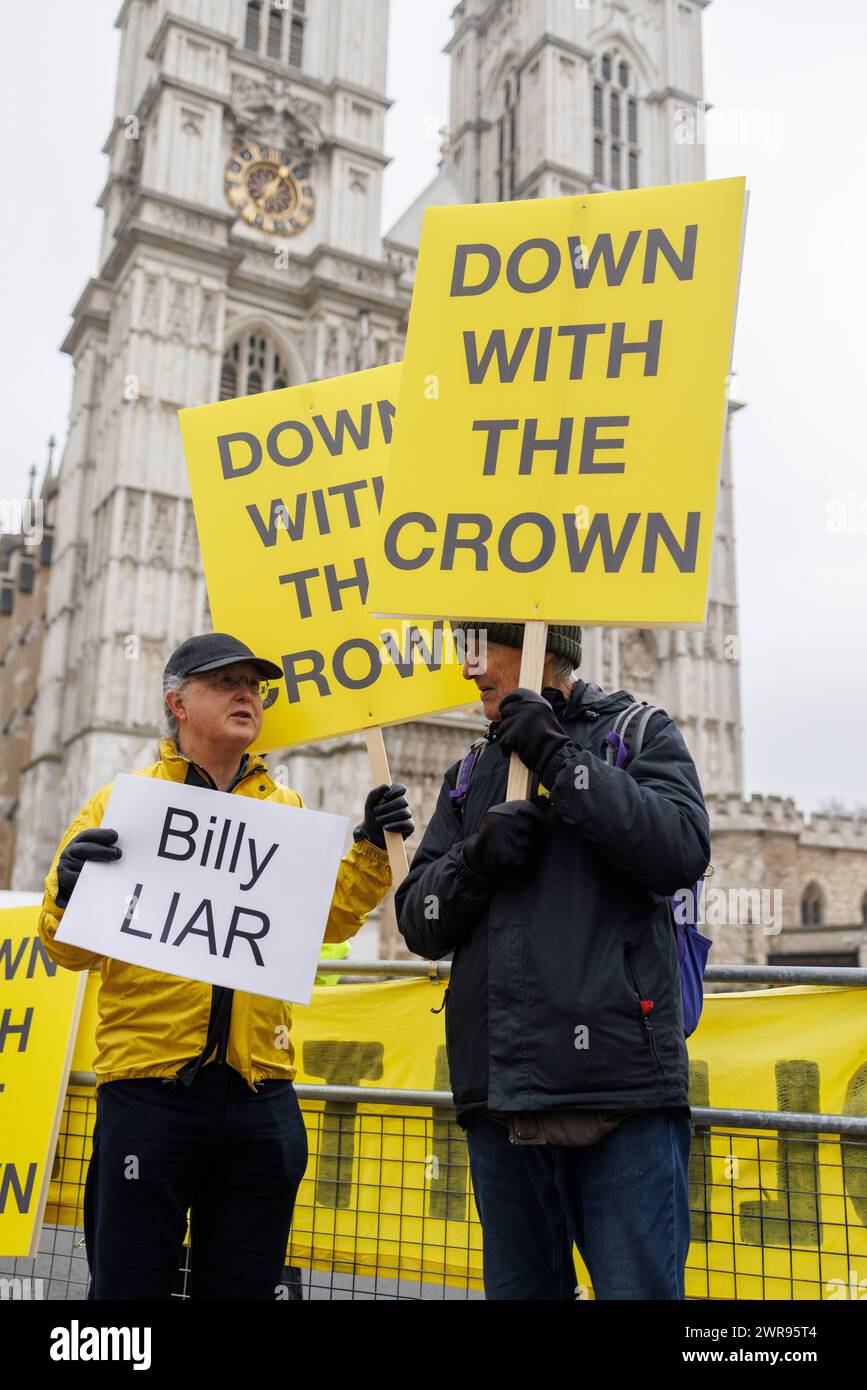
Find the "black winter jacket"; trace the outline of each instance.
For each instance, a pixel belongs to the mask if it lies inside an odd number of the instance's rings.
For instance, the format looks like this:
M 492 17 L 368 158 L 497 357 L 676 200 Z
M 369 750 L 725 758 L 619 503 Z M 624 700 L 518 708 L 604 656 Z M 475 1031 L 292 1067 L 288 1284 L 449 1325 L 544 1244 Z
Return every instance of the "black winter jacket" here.
M 662 711 L 651 718 L 641 752 L 624 770 L 605 763 L 603 737 L 634 697 L 624 691 L 606 695 L 597 687 L 578 680 L 569 697 L 545 691 L 571 741 L 546 768 L 550 801 L 548 833 L 535 864 L 494 884 L 473 872 L 464 861 L 463 844 L 488 808 L 505 800 L 508 762 L 496 744 L 497 724 L 490 724 L 461 814 L 450 799 L 460 764 L 446 772 L 437 806 L 396 898 L 397 924 L 411 951 L 430 960 L 453 954 L 445 1022 L 450 1076 L 459 1119 L 470 1109 L 519 1112 L 554 1108 L 645 1109 L 688 1106 L 688 1072 L 674 926 L 668 903 L 655 904 L 649 892 L 670 895 L 701 877 L 710 859 L 709 821 L 695 767 L 676 724 Z

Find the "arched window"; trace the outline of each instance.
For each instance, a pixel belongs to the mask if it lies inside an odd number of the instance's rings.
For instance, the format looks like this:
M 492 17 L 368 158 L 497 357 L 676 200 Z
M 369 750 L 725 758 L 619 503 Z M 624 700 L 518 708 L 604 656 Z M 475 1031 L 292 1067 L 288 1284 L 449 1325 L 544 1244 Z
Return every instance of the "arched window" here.
M 801 923 L 803 927 L 819 926 L 823 925 L 824 911 L 824 896 L 821 889 L 815 882 L 811 882 L 805 889 L 801 901 Z
M 244 46 L 248 51 L 258 52 L 259 44 L 261 0 L 249 0 L 246 10 Z
M 224 358 L 222 367 L 220 389 L 220 400 L 235 399 L 239 394 L 237 387 L 238 375 L 239 345 L 236 341 L 230 351 Z
M 246 9 L 243 45 L 246 50 L 280 63 L 300 69 L 303 63 L 305 30 L 308 18 L 307 0 L 271 0 L 267 6 L 263 6 L 263 0 L 249 0 Z M 262 22 L 264 7 L 266 23 Z M 284 22 L 288 12 L 289 23 Z
M 629 64 L 620 58 L 615 50 L 602 55 L 592 89 L 592 127 L 600 136 L 594 135 L 593 162 L 593 175 L 595 183 L 605 183 L 607 170 L 609 188 L 638 188 L 640 173 L 640 150 L 638 136 L 638 100 L 634 95 L 622 95 L 636 88 Z M 601 156 L 597 146 L 597 138 L 601 146 Z M 614 85 L 615 71 L 619 86 Z
M 594 140 L 594 179 L 600 183 L 604 181 L 604 166 L 603 141 L 597 137 Z
M 298 68 L 302 67 L 306 17 L 306 0 L 293 0 L 293 13 L 290 29 L 289 65 Z
M 611 188 L 618 189 L 622 188 L 621 155 L 621 146 L 618 144 L 612 144 L 610 150 L 610 178 Z
M 224 355 L 221 377 L 220 399 L 222 400 L 274 390 L 285 389 L 290 381 L 289 371 L 279 351 L 267 332 L 260 330 L 246 334 L 240 339 L 235 340 Z
M 514 196 L 516 184 L 517 130 L 517 107 L 520 94 L 520 81 L 517 75 L 504 82 L 502 113 L 497 122 L 497 156 L 496 175 L 497 201 L 511 200 Z
M 282 55 L 283 11 L 279 8 L 271 7 L 269 14 L 266 52 L 268 57 L 279 61 Z

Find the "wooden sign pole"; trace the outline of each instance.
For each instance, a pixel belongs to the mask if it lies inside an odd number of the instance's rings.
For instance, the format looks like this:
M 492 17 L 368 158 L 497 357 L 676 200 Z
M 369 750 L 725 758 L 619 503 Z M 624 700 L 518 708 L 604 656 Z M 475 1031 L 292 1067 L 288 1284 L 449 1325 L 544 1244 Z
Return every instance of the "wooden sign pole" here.
M 519 679 L 520 687 L 541 692 L 547 639 L 547 623 L 536 620 L 526 621 Z M 530 791 L 531 770 L 526 767 L 516 753 L 512 753 L 510 761 L 506 801 L 527 799 Z
M 381 726 L 365 729 L 365 736 L 374 785 L 391 785 L 392 781 Z M 408 862 L 404 840 L 399 833 L 386 831 L 385 838 L 393 880 L 393 889 L 397 889 L 408 873 Z

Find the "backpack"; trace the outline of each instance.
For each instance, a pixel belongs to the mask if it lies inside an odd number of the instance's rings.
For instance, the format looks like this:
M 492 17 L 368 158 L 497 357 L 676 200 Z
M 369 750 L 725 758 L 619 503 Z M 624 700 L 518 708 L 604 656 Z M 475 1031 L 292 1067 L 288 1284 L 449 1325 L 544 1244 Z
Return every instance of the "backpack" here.
M 455 788 L 449 791 L 449 798 L 457 813 L 462 817 L 463 811 L 463 803 L 467 794 L 472 773 L 487 739 L 483 737 L 474 742 L 459 766 Z
M 697 1028 L 703 1005 L 703 976 L 712 941 L 697 929 L 696 924 L 703 879 L 699 879 L 696 883 L 668 898 L 651 892 L 650 896 L 657 905 L 668 901 L 676 933 L 683 1010 L 684 1036 L 689 1037 Z M 619 714 L 611 730 L 604 737 L 606 763 L 623 769 L 629 761 L 639 755 L 650 719 L 659 710 L 645 702 L 635 702 Z
M 668 902 L 676 933 L 685 1038 L 697 1029 L 703 1006 L 703 978 L 708 954 L 713 942 L 697 930 L 696 923 L 703 880 L 699 879 L 693 886 L 678 891 L 674 896 L 685 899 L 675 903 L 674 898 L 650 893 L 654 903 Z M 621 769 L 641 752 L 649 720 L 659 710 L 645 702 L 635 702 L 617 716 L 611 731 L 604 736 L 606 763 Z M 483 736 L 474 743 L 460 764 L 455 787 L 448 795 L 457 812 L 461 814 L 472 774 L 487 740 Z

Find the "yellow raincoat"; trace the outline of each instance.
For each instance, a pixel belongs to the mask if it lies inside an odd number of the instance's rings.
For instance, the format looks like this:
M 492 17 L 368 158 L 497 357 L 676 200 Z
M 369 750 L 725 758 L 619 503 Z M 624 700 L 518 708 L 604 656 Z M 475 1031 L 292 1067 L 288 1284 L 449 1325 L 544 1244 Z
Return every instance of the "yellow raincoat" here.
M 162 973 L 99 955 L 53 939 L 64 911 L 56 905 L 58 859 L 66 844 L 83 830 L 100 826 L 111 789 L 110 782 L 93 795 L 64 834 L 45 882 L 45 892 L 39 922 L 39 935 L 51 960 L 72 971 L 100 967 L 95 1069 L 97 1083 L 123 1079 L 173 1076 L 183 1063 L 199 1055 L 205 1045 L 211 1008 L 211 985 Z M 292 1016 L 290 1004 L 235 990 L 226 1058 L 254 1090 L 256 1082 L 267 1078 L 294 1079 L 296 1072 L 290 1034 Z M 324 938 L 326 942 L 343 942 L 355 935 L 392 884 L 387 852 L 364 839 L 355 843 L 341 861 Z M 273 781 L 261 756 L 251 752 L 245 774 L 230 793 L 302 807 L 300 794 Z M 160 760 L 134 774 L 184 783 L 190 763 L 169 738 L 160 741 Z M 196 767 L 208 784 L 214 785 L 208 773 Z

